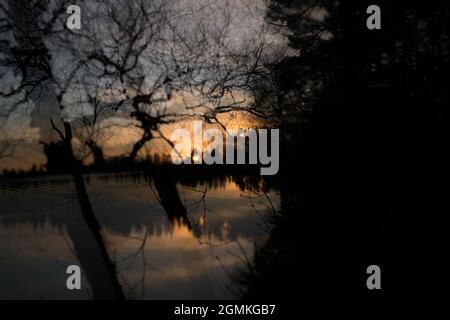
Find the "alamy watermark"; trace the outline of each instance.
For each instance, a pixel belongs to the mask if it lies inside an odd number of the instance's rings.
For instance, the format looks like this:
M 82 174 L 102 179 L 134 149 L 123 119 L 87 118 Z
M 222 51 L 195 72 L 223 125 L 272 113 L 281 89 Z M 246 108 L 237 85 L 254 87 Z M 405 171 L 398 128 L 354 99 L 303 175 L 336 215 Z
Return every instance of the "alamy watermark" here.
M 72 290 L 80 290 L 81 288 L 81 268 L 77 265 L 71 265 L 67 267 L 66 273 L 69 274 L 68 279 L 67 277 L 66 283 L 67 289 Z
M 194 121 L 193 126 L 193 133 L 189 130 L 180 128 L 173 131 L 171 135 L 170 140 L 174 143 L 174 147 L 171 153 L 171 159 L 174 164 L 200 164 L 204 163 L 208 165 L 217 164 L 258 164 L 262 165 L 260 171 L 261 175 L 275 175 L 279 169 L 279 129 L 246 129 L 232 130 L 228 129 L 222 131 L 216 128 L 209 128 L 203 132 L 203 121 Z
M 374 4 L 375 5 L 369 5 L 366 10 L 366 13 L 371 15 L 366 19 L 366 25 L 369 30 L 377 30 L 381 29 L 381 10 L 379 6 Z M 68 29 L 73 30 L 77 30 L 81 29 L 81 8 L 77 5 L 71 5 L 67 7 L 66 13 L 70 15 L 66 21 L 66 25 Z

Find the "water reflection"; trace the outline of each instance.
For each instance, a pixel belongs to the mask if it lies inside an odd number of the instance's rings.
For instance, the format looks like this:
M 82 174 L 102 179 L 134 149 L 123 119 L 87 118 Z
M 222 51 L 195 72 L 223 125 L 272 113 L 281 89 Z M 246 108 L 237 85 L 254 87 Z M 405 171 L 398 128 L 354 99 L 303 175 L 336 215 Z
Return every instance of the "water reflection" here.
M 115 298 L 122 293 L 127 299 L 191 299 L 232 298 L 239 293 L 234 278 L 239 270 L 252 258 L 255 246 L 265 241 L 267 234 L 263 226 L 270 213 L 266 197 L 257 195 L 262 192 L 262 182 L 256 180 L 249 184 L 245 178 L 218 178 L 195 183 L 195 180 L 181 182 L 166 175 L 147 176 L 142 174 L 132 174 L 108 175 L 92 175 L 87 180 L 87 186 L 95 220 L 90 225 L 80 212 L 76 192 L 70 177 L 60 176 L 0 183 L 0 298 L 62 299 Z M 76 263 L 83 267 L 82 291 L 70 291 L 66 289 L 66 266 Z M 278 196 L 273 192 L 267 192 L 271 201 L 278 206 Z M 114 281 L 118 283 L 121 293 L 117 291 Z M 96 231 L 95 221 L 102 227 Z

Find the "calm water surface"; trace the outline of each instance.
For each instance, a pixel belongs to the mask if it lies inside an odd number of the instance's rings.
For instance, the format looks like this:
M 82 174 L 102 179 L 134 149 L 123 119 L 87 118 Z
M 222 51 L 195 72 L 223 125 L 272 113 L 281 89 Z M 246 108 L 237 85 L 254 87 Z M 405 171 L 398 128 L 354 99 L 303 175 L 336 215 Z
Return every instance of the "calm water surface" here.
M 232 178 L 223 178 L 187 186 L 178 182 L 175 189 L 156 187 L 150 178 L 135 173 L 129 174 L 90 175 L 87 179 L 87 188 L 95 216 L 101 226 L 101 237 L 109 259 L 116 265 L 115 277 L 127 299 L 226 299 L 238 296 L 240 288 L 236 283 L 241 271 L 246 269 L 246 262 L 252 259 L 255 248 L 267 239 L 267 222 L 271 214 L 270 208 L 279 206 L 278 195 L 274 192 L 251 191 L 237 185 Z M 72 180 L 69 176 L 58 176 L 0 182 L 0 299 L 90 299 L 96 295 L 94 291 L 107 287 L 108 278 L 105 274 L 105 261 L 99 253 L 99 244 L 82 215 Z M 82 270 L 82 290 L 69 291 L 66 287 L 66 267 L 72 264 L 80 265 Z M 178 202 L 178 208 L 184 208 L 188 214 L 177 216 L 177 207 L 171 202 Z M 165 197 L 163 193 L 175 191 L 179 194 L 174 197 Z

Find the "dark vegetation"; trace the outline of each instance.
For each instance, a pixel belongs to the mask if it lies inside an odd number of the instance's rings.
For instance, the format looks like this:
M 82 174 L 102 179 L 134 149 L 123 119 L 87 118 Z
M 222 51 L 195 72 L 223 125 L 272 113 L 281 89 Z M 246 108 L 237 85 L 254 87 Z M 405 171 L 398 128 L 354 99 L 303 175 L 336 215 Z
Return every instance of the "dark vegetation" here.
M 444 258 L 449 250 L 448 233 L 450 222 L 448 214 L 448 153 L 446 149 L 449 132 L 448 90 L 449 42 L 449 2 L 377 1 L 382 10 L 382 30 L 369 31 L 365 27 L 367 1 L 306 1 L 272 0 L 268 18 L 275 24 L 285 23 L 291 33 L 290 46 L 300 50 L 300 56 L 283 60 L 278 66 L 280 87 L 286 97 L 294 97 L 281 102 L 280 109 L 292 111 L 294 117 L 280 124 L 285 137 L 281 160 L 281 219 L 275 224 L 269 241 L 256 254 L 254 271 L 242 280 L 249 288 L 245 298 L 387 298 L 400 297 L 421 298 L 450 296 L 449 264 Z M 371 291 L 366 288 L 366 267 L 372 264 L 380 265 L 382 272 L 382 291 Z M 311 21 L 305 14 L 308 6 L 320 5 L 330 13 L 322 22 Z M 319 38 L 325 32 L 331 33 L 333 38 L 325 41 Z

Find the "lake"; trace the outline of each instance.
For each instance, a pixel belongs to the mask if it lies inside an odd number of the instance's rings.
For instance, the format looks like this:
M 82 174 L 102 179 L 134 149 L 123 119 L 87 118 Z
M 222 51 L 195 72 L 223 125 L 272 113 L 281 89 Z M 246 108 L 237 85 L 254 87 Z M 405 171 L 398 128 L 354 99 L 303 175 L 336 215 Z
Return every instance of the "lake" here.
M 108 296 L 117 283 L 125 298 L 130 299 L 227 299 L 238 298 L 242 290 L 239 280 L 243 273 L 249 270 L 248 263 L 252 260 L 255 249 L 266 241 L 269 235 L 271 214 L 280 206 L 278 193 L 263 186 L 265 181 L 246 177 L 221 176 L 196 181 L 195 177 L 188 183 L 176 180 L 167 182 L 163 179 L 156 182 L 151 176 L 143 173 L 123 173 L 119 174 L 95 174 L 84 177 L 94 216 L 101 227 L 98 231 L 82 212 L 71 176 L 50 176 L 16 180 L 0 181 L 0 299 L 89 299 Z M 80 265 L 82 272 L 81 290 L 68 290 L 66 285 L 68 265 Z

